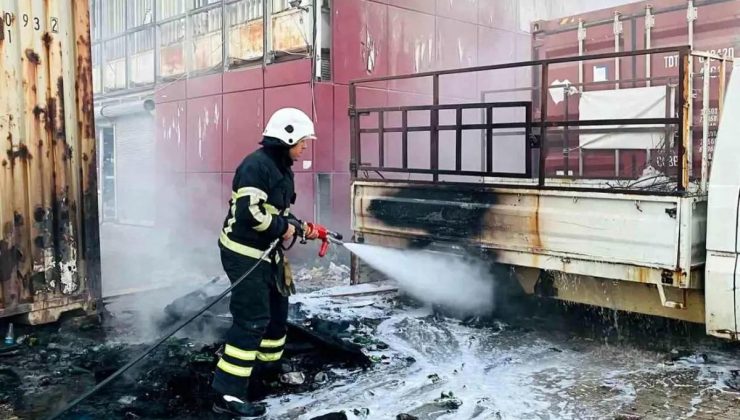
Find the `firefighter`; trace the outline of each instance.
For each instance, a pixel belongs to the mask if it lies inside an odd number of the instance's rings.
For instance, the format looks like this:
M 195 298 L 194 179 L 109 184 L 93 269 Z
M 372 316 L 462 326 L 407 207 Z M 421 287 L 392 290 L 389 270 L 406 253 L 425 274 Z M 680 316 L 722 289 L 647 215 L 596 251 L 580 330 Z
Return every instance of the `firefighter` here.
M 290 206 L 295 203 L 294 178 L 291 166 L 308 146 L 305 142 L 316 139 L 313 121 L 304 113 L 295 108 L 284 108 L 275 112 L 267 123 L 261 143 L 262 148 L 248 155 L 237 168 L 233 181 L 230 205 L 219 239 L 222 265 L 232 283 L 250 269 L 275 239 L 280 238 L 284 241 L 291 241 L 296 233 L 296 225 L 303 228 L 306 239 L 315 239 L 318 234 L 305 224 L 297 225 L 297 220 L 290 212 Z M 255 368 L 264 363 L 277 362 L 281 357 L 286 340 L 288 305 L 288 296 L 294 291 L 290 269 L 282 252 L 278 251 L 268 257 L 231 292 L 230 311 L 233 317 L 233 324 L 227 333 L 225 349 L 217 365 L 212 385 L 216 395 L 213 407 L 214 412 L 240 418 L 253 418 L 266 415 L 265 404 L 249 402 L 247 393 L 249 381 Z

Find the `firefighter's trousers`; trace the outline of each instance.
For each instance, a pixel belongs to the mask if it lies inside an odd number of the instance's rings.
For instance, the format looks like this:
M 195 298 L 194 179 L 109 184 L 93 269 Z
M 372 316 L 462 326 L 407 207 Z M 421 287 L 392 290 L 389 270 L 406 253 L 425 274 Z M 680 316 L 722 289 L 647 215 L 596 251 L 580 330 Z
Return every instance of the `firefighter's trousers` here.
M 212 387 L 218 393 L 246 399 L 249 379 L 256 367 L 263 363 L 276 362 L 281 358 L 286 340 L 288 307 L 288 298 L 280 294 L 276 285 L 273 269 L 273 265 L 269 262 L 264 261 L 231 292 L 230 311 L 233 318 L 233 324 L 227 333 L 224 354 L 217 364 Z M 223 267 L 232 283 L 239 278 L 256 263 L 256 259 L 240 255 L 227 250 L 221 250 L 221 258 Z

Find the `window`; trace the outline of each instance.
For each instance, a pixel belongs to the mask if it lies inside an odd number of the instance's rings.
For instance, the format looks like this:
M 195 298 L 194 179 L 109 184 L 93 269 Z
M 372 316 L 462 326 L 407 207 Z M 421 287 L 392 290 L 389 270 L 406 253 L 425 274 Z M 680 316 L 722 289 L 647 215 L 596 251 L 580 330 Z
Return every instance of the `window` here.
M 125 30 L 126 4 L 125 0 L 107 0 L 102 3 L 103 8 L 102 13 L 102 34 L 103 38 L 108 38 L 123 33 Z
M 104 56 L 105 62 L 103 74 L 104 88 L 105 92 L 126 88 L 126 36 L 122 36 L 104 43 Z
M 91 36 L 94 41 L 101 39 L 100 22 L 101 4 L 101 0 L 90 0 L 90 18 L 91 32 Z
M 228 25 L 228 49 L 229 55 L 228 59 L 229 65 L 238 65 L 252 60 L 259 59 L 263 56 L 263 39 L 264 35 L 263 28 L 263 0 L 241 0 L 226 6 L 226 14 Z
M 93 92 L 95 94 L 102 92 L 102 78 L 101 67 L 102 63 L 101 48 L 102 48 L 100 44 L 96 44 L 92 46 L 92 70 Z
M 187 6 L 191 4 L 192 0 L 157 0 L 158 10 L 158 14 L 157 19 L 160 21 L 166 20 L 173 17 L 184 14 L 188 10 Z
M 221 8 L 215 8 L 206 11 L 194 14 L 189 17 L 190 21 L 190 31 L 192 34 L 193 49 L 189 49 L 192 55 L 190 62 L 190 70 L 195 72 L 199 71 L 208 70 L 222 65 L 222 12 Z
M 193 2 L 193 7 L 194 9 L 198 9 L 207 6 L 211 4 L 219 3 L 222 1 L 220 0 L 192 0 Z
M 272 0 L 273 4 L 273 13 L 277 13 L 288 9 L 292 6 L 290 6 L 289 0 Z
M 130 87 L 135 87 L 154 83 L 154 31 L 152 27 L 129 34 L 128 45 L 130 65 L 130 79 L 129 83 Z
M 159 74 L 161 78 L 171 78 L 185 73 L 185 52 L 184 48 L 185 40 L 185 18 L 181 18 L 167 23 L 161 24 L 159 28 L 160 51 L 159 66 Z
M 277 53 L 298 53 L 308 51 L 312 43 L 313 33 L 312 21 L 311 2 L 304 0 L 299 8 L 291 8 L 287 0 L 273 0 L 272 29 L 272 39 L 271 50 Z
M 154 0 L 128 0 L 127 4 L 129 8 L 128 13 L 128 28 L 135 28 L 152 23 L 153 21 L 153 12 Z

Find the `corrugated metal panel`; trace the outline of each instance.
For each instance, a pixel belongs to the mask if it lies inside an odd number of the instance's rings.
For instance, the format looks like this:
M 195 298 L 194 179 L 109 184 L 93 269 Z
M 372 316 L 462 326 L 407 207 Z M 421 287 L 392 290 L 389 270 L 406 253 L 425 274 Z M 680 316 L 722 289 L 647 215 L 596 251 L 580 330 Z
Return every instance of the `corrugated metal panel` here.
M 578 55 L 579 47 L 578 21 L 583 22 L 583 49 L 585 54 L 612 52 L 615 48 L 615 32 L 614 19 L 616 11 L 621 27 L 621 32 L 617 30 L 620 50 L 624 51 L 682 45 L 690 45 L 696 50 L 734 57 L 740 46 L 740 0 L 696 0 L 692 1 L 652 0 L 626 4 L 613 9 L 606 9 L 568 17 L 533 23 L 533 42 L 534 58 L 549 58 Z M 644 56 L 584 63 L 583 83 L 593 82 L 598 69 L 605 80 L 623 80 L 619 87 L 626 88 L 645 86 L 644 78 L 677 78 L 679 64 L 677 54 L 650 55 L 649 60 Z M 701 59 L 693 59 L 693 116 L 692 180 L 701 174 L 702 111 L 703 83 Z M 719 70 L 718 61 L 712 60 L 711 68 L 709 108 L 708 159 L 712 157 L 718 121 Z M 594 176 L 613 171 L 613 154 L 610 149 L 605 155 L 588 158 L 584 175 Z M 675 150 L 668 153 L 652 153 L 651 162 L 654 167 L 667 172 L 678 166 L 679 159 Z M 550 71 L 551 84 L 555 80 L 568 80 L 573 83 L 579 82 L 578 64 L 558 66 Z M 640 162 L 647 160 L 642 150 L 621 155 L 621 168 L 623 173 L 630 173 L 629 162 L 633 156 Z M 564 101 L 557 105 L 551 102 L 548 111 L 551 115 L 564 115 Z M 548 159 L 555 163 L 563 160 L 560 152 L 550 149 Z M 664 85 L 666 80 L 653 80 L 652 85 Z M 570 119 L 578 119 L 578 113 L 570 110 Z M 590 90 L 605 88 L 586 86 Z M 689 14 L 689 6 L 697 8 Z M 617 73 L 616 62 L 620 62 Z
M 117 218 L 120 223 L 143 225 L 152 225 L 155 219 L 154 198 L 154 183 L 155 175 L 154 168 L 155 147 L 154 118 L 150 115 L 143 113 L 120 118 L 115 122 L 116 166 Z
M 2 3 L 0 31 L 0 139 L 4 143 L 0 166 L 0 316 L 25 314 L 31 323 L 51 322 L 64 310 L 92 308 L 100 293 L 100 282 L 96 163 L 88 5 L 87 1 L 75 1 L 7 0 Z

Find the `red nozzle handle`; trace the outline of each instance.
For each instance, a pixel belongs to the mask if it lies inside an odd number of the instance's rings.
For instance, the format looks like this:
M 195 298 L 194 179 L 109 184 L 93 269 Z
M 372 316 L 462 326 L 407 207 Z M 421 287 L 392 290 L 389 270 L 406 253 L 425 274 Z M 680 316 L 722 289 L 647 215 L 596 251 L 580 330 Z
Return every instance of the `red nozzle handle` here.
M 323 241 L 322 241 L 319 252 L 319 257 L 324 257 L 327 253 L 329 246 L 329 241 L 325 240 Z

